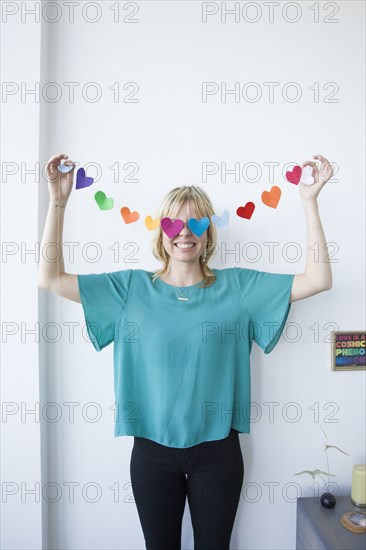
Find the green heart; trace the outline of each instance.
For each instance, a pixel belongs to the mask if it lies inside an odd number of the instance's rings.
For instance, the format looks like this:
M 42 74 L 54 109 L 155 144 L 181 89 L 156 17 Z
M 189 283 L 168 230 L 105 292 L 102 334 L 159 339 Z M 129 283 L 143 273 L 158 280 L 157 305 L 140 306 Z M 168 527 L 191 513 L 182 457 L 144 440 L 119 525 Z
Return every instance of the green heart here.
M 107 198 L 104 192 L 103 191 L 99 191 L 95 193 L 94 197 L 101 211 L 102 210 L 111 210 L 113 207 L 114 203 L 114 199 L 112 198 Z

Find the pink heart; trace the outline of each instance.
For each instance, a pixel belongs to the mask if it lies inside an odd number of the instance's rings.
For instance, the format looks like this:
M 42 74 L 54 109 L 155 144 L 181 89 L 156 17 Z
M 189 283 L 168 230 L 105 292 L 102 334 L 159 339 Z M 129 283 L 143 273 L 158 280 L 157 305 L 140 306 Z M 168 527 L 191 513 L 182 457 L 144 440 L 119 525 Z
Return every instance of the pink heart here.
M 301 178 L 301 175 L 302 171 L 301 167 L 297 165 L 297 166 L 294 167 L 292 171 L 287 171 L 286 174 L 286 178 L 289 182 L 295 184 L 296 186 L 299 182 Z
M 178 219 L 177 219 L 173 221 L 168 217 L 166 217 L 161 220 L 160 224 L 163 230 L 169 238 L 173 238 L 180 233 L 184 225 L 183 221 Z

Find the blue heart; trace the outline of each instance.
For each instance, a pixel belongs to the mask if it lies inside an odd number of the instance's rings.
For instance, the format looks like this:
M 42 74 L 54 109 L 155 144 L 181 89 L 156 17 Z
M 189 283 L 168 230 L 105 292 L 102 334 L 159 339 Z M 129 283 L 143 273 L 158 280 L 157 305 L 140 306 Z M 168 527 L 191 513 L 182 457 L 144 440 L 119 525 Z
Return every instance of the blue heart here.
M 224 210 L 221 218 L 217 215 L 212 215 L 211 219 L 213 223 L 219 227 L 224 228 L 228 225 L 229 217 L 229 212 L 228 210 Z
M 190 218 L 188 221 L 188 226 L 192 232 L 196 234 L 199 238 L 201 236 L 208 227 L 210 223 L 210 222 L 209 218 L 205 217 L 201 218 L 203 219 L 198 220 L 194 218 Z

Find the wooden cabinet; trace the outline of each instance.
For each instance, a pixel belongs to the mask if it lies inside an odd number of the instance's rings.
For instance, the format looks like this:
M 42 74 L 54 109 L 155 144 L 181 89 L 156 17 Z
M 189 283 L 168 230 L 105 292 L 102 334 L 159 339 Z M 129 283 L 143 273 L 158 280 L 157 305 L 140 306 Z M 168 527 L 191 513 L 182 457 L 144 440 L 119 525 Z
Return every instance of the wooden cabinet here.
M 347 512 L 353 511 L 366 512 L 366 508 L 358 508 L 352 504 L 350 496 L 336 496 L 337 501 L 336 506 L 332 509 L 325 508 L 321 505 L 320 500 L 313 497 L 302 497 L 297 499 L 297 517 L 296 540 L 296 549 L 299 550 L 327 549 L 332 550 L 366 550 L 366 534 L 355 534 L 344 528 L 340 521 L 341 516 Z

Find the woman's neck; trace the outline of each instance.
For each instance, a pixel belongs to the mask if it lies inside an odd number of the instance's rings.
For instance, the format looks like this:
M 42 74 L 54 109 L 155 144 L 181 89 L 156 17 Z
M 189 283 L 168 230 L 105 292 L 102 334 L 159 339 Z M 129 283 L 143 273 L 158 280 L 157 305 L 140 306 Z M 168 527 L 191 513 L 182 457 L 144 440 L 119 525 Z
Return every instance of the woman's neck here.
M 199 282 L 203 279 L 202 271 L 199 265 L 195 267 L 191 266 L 187 266 L 187 268 L 171 265 L 170 269 L 166 275 L 161 279 L 164 281 L 172 285 L 177 286 L 188 286 L 193 285 Z

